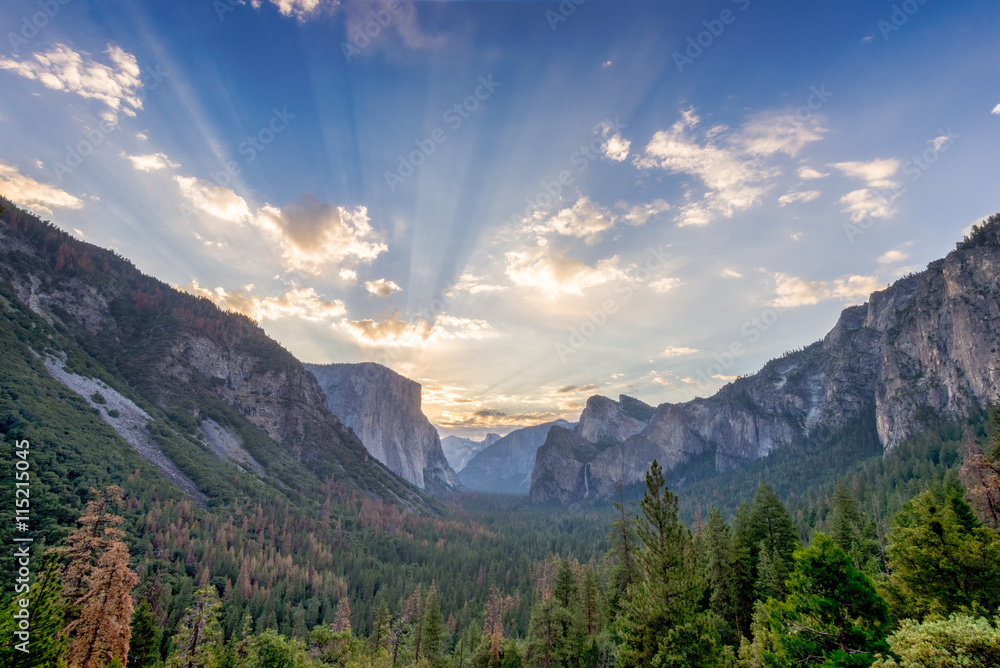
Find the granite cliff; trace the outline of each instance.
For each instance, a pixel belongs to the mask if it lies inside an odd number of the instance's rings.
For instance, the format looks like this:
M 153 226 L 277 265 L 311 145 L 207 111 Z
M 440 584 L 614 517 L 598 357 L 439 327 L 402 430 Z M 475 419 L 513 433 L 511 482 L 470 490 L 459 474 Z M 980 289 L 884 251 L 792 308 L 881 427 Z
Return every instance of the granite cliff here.
M 845 308 L 833 329 L 821 340 L 766 364 L 758 373 L 729 383 L 712 396 L 678 404 L 661 404 L 643 425 L 608 398 L 592 397 L 581 419 L 582 427 L 571 436 L 555 429 L 539 452 L 530 494 L 533 500 L 573 501 L 586 495 L 610 496 L 618 479 L 626 485 L 640 481 L 654 457 L 668 470 L 706 452 L 714 457 L 716 471 L 726 471 L 808 438 L 822 428 L 836 429 L 873 408 L 878 437 L 886 451 L 936 420 L 961 418 L 997 399 L 1000 384 L 1000 214 L 987 221 L 943 259 L 931 262 L 925 271 L 902 278 L 887 288 L 871 294 L 866 304 Z
M 463 486 L 445 457 L 437 430 L 421 411 L 421 385 L 377 363 L 305 365 L 306 369 L 313 374 L 325 394 L 327 407 L 348 425 L 374 457 L 417 487 L 434 492 L 459 491 Z
M 441 439 L 442 449 L 449 463 L 456 472 L 460 472 L 475 455 L 502 438 L 500 434 L 488 433 L 482 441 L 476 441 L 472 439 L 450 435 Z

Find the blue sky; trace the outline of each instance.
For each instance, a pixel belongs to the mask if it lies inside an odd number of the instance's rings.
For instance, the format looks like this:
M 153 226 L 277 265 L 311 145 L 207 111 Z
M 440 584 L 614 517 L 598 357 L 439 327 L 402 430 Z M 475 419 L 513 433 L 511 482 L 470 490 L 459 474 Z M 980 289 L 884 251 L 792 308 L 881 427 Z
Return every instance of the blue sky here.
M 654 404 L 705 396 L 775 356 L 824 336 L 843 307 L 947 252 L 970 224 L 998 210 L 995 157 L 1000 151 L 1000 6 L 993 2 L 598 2 L 344 2 L 283 0 L 153 3 L 15 0 L 0 7 L 0 191 L 91 243 L 116 249 L 149 274 L 250 316 L 305 362 L 377 360 L 424 384 L 424 409 L 444 433 L 475 435 L 562 417 L 574 420 L 588 395 L 629 393 Z

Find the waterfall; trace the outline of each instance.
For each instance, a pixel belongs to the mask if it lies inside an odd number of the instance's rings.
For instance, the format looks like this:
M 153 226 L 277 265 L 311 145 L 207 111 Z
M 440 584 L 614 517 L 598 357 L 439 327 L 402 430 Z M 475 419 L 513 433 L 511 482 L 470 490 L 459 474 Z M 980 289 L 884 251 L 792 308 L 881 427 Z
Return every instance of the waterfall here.
M 589 472 L 590 464 L 588 463 L 584 465 L 584 475 L 585 493 L 584 498 L 587 498 L 589 495 Z

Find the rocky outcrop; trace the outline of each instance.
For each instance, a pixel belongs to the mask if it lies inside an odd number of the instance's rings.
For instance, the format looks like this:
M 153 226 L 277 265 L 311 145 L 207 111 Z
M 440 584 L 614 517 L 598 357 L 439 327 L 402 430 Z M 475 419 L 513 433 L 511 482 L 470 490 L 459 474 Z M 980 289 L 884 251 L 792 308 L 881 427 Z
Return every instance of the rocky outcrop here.
M 179 291 L 138 271 L 130 262 L 112 252 L 74 239 L 53 226 L 2 202 L 8 208 L 0 225 L 0 280 L 8 281 L 18 300 L 48 322 L 60 328 L 101 371 L 123 383 L 143 401 L 171 416 L 156 428 L 192 432 L 208 417 L 225 428 L 254 431 L 255 458 L 271 484 L 306 491 L 335 480 L 368 496 L 414 508 L 429 508 L 427 498 L 367 454 L 359 439 L 327 408 L 321 388 L 300 362 L 247 317 L 221 311 L 209 301 Z
M 642 429 L 626 436 L 636 425 L 621 418 L 619 407 L 605 397 L 592 398 L 584 412 L 603 417 L 576 433 L 594 444 L 617 432 L 618 446 L 604 448 L 589 460 L 588 485 L 602 496 L 610 495 L 617 480 L 629 484 L 640 481 L 654 457 L 668 470 L 702 453 L 714 456 L 716 470 L 723 471 L 810 438 L 823 428 L 836 429 L 874 408 L 877 434 L 886 451 L 936 420 L 960 418 L 998 398 L 1000 379 L 1000 216 L 996 216 L 942 260 L 930 263 L 925 271 L 899 280 L 886 289 L 873 293 L 866 304 L 847 308 L 824 339 L 766 364 L 758 373 L 732 382 L 712 396 L 683 403 L 660 405 Z M 540 450 L 538 466 L 565 467 L 565 473 L 536 470 L 532 478 L 548 481 L 546 488 L 531 489 L 532 500 L 562 499 L 580 495 L 578 487 L 558 487 L 572 483 L 581 463 L 565 445 L 566 435 L 552 435 L 563 446 Z
M 441 439 L 442 450 L 452 469 L 459 473 L 474 456 L 500 439 L 501 435 L 493 433 L 488 433 L 483 441 L 476 441 L 472 439 L 450 435 Z
M 626 413 L 621 402 L 617 402 L 602 396 L 596 395 L 589 398 L 579 420 L 576 431 L 583 439 L 593 443 L 604 441 L 621 442 L 642 431 L 649 419 L 641 420 Z M 621 399 L 636 402 L 649 409 L 651 415 L 654 409 L 636 400 L 623 395 Z
M 463 487 L 445 457 L 437 430 L 421 411 L 421 385 L 377 363 L 350 364 L 304 365 L 315 377 L 326 396 L 326 406 L 348 425 L 374 457 L 417 487 L 434 492 L 458 491 Z
M 499 493 L 526 494 L 530 487 L 532 471 L 535 467 L 536 452 L 545 441 L 550 429 L 554 427 L 571 428 L 572 424 L 564 420 L 558 420 L 535 426 L 518 429 L 508 434 L 480 452 L 460 471 L 459 478 L 467 488 L 478 491 Z

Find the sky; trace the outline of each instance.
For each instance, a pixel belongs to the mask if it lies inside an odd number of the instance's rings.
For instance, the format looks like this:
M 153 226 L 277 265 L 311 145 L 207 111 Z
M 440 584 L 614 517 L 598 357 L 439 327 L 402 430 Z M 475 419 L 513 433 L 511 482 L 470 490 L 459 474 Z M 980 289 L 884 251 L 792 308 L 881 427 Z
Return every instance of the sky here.
M 71 0 L 6 0 L 0 11 L 0 192 L 89 243 L 115 250 L 158 279 L 251 317 L 299 359 L 315 363 L 377 361 L 423 384 L 423 410 L 444 434 L 476 437 L 560 418 L 576 420 L 588 396 L 629 394 L 654 405 L 706 396 L 782 353 L 816 341 L 832 328 L 841 310 L 948 252 L 974 222 L 1000 210 L 995 156 L 1000 154 L 1000 4 L 990 1 L 911 0 L 816 3 L 745 0 L 637 2 L 450 2 L 291 0 L 134 2 Z

